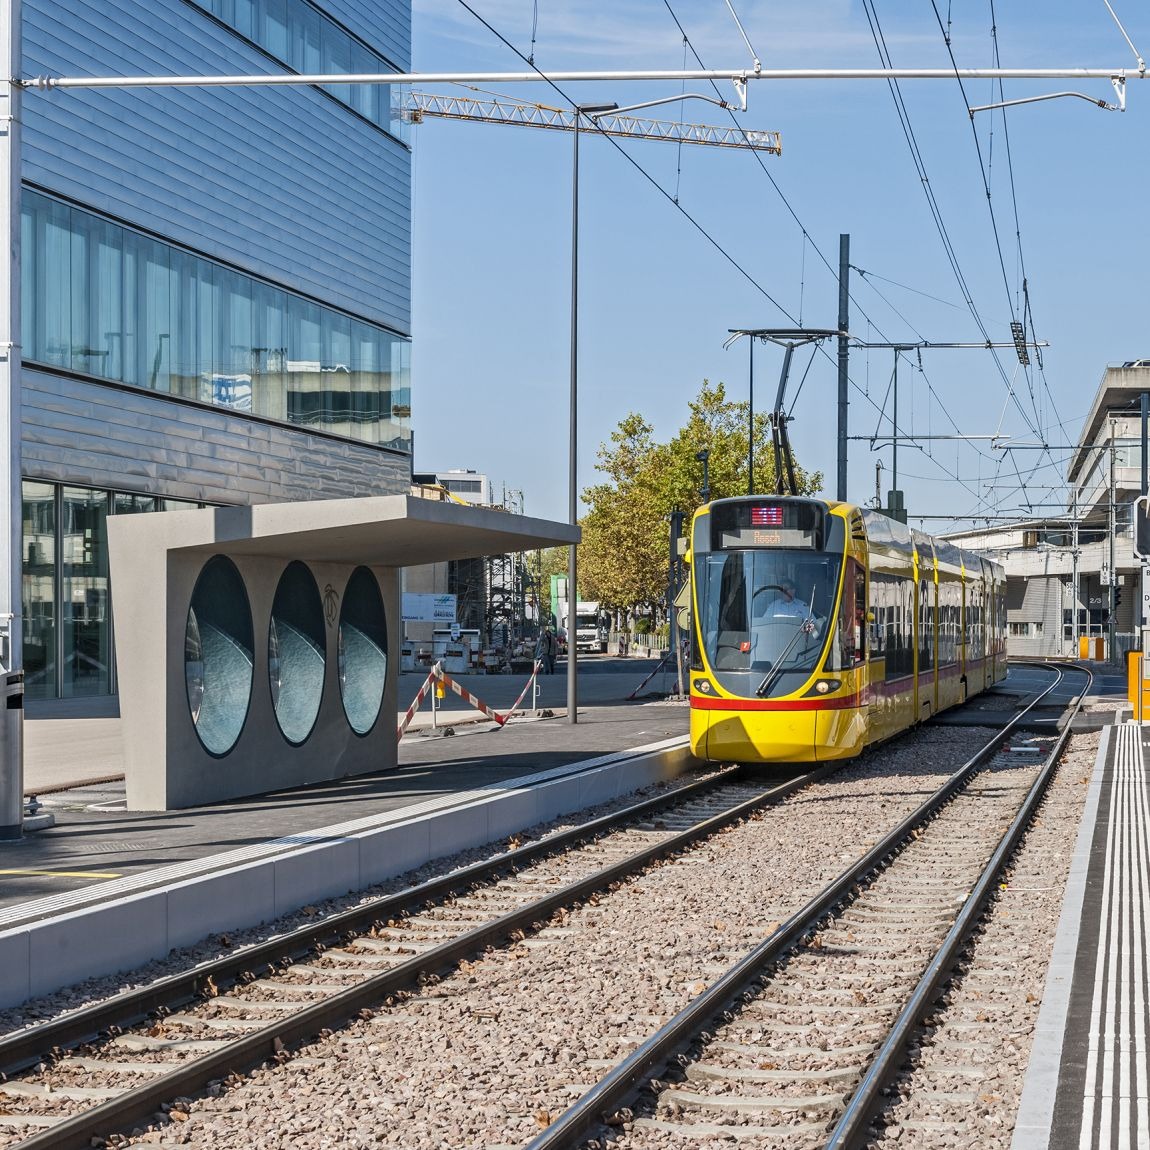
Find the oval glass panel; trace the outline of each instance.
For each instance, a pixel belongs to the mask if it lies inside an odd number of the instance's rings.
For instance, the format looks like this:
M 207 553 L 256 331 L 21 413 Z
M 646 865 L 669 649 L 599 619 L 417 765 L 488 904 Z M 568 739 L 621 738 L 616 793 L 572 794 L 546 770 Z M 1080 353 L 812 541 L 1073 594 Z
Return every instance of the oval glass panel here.
M 304 562 L 292 561 L 282 574 L 274 597 L 268 638 L 268 669 L 272 703 L 280 729 L 289 744 L 298 745 L 305 741 L 313 729 L 322 701 L 325 664 L 325 625 L 321 598 L 314 578 Z
M 226 556 L 215 556 L 206 563 L 196 582 L 188 612 L 185 634 L 185 681 L 190 714 L 198 737 L 208 752 L 219 757 L 229 752 L 237 742 L 245 721 L 251 699 L 254 659 L 253 625 L 247 593 L 237 567 Z
M 378 719 L 386 685 L 388 641 L 386 619 L 382 596 L 376 578 L 367 567 L 358 567 L 353 571 L 345 590 L 340 614 L 338 659 L 341 696 L 348 723 L 358 736 L 368 734 Z

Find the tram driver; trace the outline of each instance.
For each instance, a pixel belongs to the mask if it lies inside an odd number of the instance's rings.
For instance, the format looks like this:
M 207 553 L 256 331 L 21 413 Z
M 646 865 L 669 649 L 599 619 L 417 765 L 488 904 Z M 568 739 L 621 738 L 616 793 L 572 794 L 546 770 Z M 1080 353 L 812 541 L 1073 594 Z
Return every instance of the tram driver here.
M 780 594 L 770 603 L 767 612 L 770 617 L 796 618 L 800 620 L 805 631 L 813 634 L 821 620 L 812 611 L 807 603 L 797 598 L 794 581 L 785 577 L 780 580 L 779 587 Z

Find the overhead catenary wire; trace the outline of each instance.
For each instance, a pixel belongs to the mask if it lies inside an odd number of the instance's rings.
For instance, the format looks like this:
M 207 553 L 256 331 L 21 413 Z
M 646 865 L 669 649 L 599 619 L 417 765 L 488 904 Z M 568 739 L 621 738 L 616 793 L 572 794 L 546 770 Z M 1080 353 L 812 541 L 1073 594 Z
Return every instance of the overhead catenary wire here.
M 897 79 L 888 79 L 888 87 L 895 105 L 897 115 L 933 219 L 946 255 L 968 308 L 980 331 L 988 343 L 992 342 L 960 263 L 928 175 L 923 157 Z M 875 45 L 884 66 L 890 67 L 890 59 L 873 0 L 862 0 Z M 1041 438 L 1041 430 L 1031 422 L 1029 414 L 1019 399 L 996 352 L 992 350 L 991 355 L 1009 396 L 1029 430 Z
M 674 200 L 678 205 L 681 187 L 682 165 L 682 156 L 683 150 L 682 141 L 679 142 L 676 162 L 676 178 Z M 683 69 L 686 70 L 687 56 L 687 44 L 685 36 L 683 42 Z M 685 97 L 686 91 L 686 83 L 684 79 L 681 83 L 681 95 Z M 684 106 L 680 103 L 680 115 L 684 114 Z
M 968 110 L 968 118 L 985 195 L 997 256 L 1013 324 L 1019 322 L 1012 294 L 993 201 L 988 162 L 984 160 L 974 117 L 969 114 L 970 104 L 954 52 L 952 41 L 942 20 L 936 0 L 931 0 L 931 5 L 940 28 L 962 98 L 964 107 Z M 1023 372 L 1036 422 L 1036 434 L 1041 435 L 1042 418 L 1039 412 L 1032 379 L 1028 372 Z M 997 33 L 993 2 L 991 2 L 992 38 L 994 54 L 997 62 Z M 1017 202 L 1015 198 L 1016 235 L 1019 235 L 1019 252 L 1021 253 L 1020 235 L 1017 229 Z M 1005 132 L 1005 109 L 1002 110 Z M 1011 184 L 1013 190 L 1013 178 Z
M 1011 296 L 1010 284 L 993 204 L 992 192 L 988 173 L 987 162 L 983 157 L 982 148 L 973 118 L 968 115 L 979 169 L 986 198 L 989 216 L 1004 287 L 1013 320 L 1017 319 L 1014 302 Z M 970 105 L 954 53 L 953 46 L 939 11 L 936 0 L 931 0 L 931 5 L 943 36 L 948 55 L 963 99 L 964 107 L 968 109 Z
M 919 295 L 953 309 L 963 311 L 967 310 L 964 305 L 947 300 L 888 277 L 883 276 L 870 270 L 851 264 L 850 269 L 858 273 L 871 288 L 875 290 L 869 281 L 876 279 L 915 294 Z
M 828 271 L 837 279 L 837 272 L 811 235 L 782 190 L 778 182 L 763 162 L 761 157 L 755 156 L 760 168 L 800 231 L 803 243 L 810 245 Z M 690 45 L 691 51 L 700 69 L 705 66 L 669 0 L 662 0 L 685 43 Z M 869 329 L 873 327 L 884 339 L 889 341 L 889 337 L 871 318 L 859 300 L 848 289 L 848 297 L 853 305 L 866 321 Z M 881 414 L 881 410 L 870 396 L 869 387 L 863 388 L 848 375 L 850 386 Z M 829 362 L 833 362 L 829 352 L 819 343 L 816 350 Z M 955 475 L 939 464 L 940 469 L 948 479 L 956 479 Z M 733 113 L 728 109 L 728 116 L 738 125 Z M 722 94 L 712 80 L 712 85 L 717 95 Z M 957 424 L 952 423 L 958 432 Z
M 620 155 L 638 171 L 699 233 L 750 285 L 776 307 L 792 323 L 796 322 L 794 316 L 760 284 L 754 278 L 718 241 L 639 164 L 629 154 L 618 142 L 605 133 L 600 133 L 613 145 Z M 528 62 L 523 53 L 465 0 L 458 0 L 459 4 L 520 59 Z M 563 100 L 575 107 L 578 102 L 564 92 L 554 80 L 532 64 L 541 80 L 548 84 Z
M 725 0 L 726 5 L 732 16 L 746 46 L 752 57 L 756 72 L 761 71 L 761 64 L 760 57 L 751 44 L 744 28 L 736 12 L 731 0 Z
M 764 164 L 761 157 L 756 157 L 760 167 L 785 207 L 800 230 L 803 244 L 809 243 L 823 264 L 831 274 L 837 277 L 836 271 L 811 235 L 786 197 L 777 181 Z M 852 379 L 848 378 L 851 386 L 858 393 L 874 408 L 881 418 L 884 409 L 875 404 L 869 393 L 869 388 L 863 389 Z M 685 43 L 690 43 L 689 36 L 671 5 L 670 0 L 663 1 Z M 869 329 L 872 325 L 871 318 L 854 294 L 848 291 L 848 296 L 852 303 L 867 322 Z M 931 455 L 927 457 L 938 466 L 948 479 L 958 481 L 957 475 L 949 471 Z M 829 362 L 833 362 L 829 353 L 820 343 L 816 350 Z M 691 51 L 700 68 L 706 67 L 692 44 Z M 947 410 L 943 407 L 944 412 L 956 431 L 962 434 L 957 424 Z M 928 387 L 936 400 L 942 406 L 940 399 L 928 380 Z M 873 325 L 886 340 L 886 335 L 877 325 Z M 801 316 L 802 284 L 800 290 L 800 314 Z M 728 108 L 728 114 L 737 123 L 733 114 Z M 983 333 L 990 343 L 989 337 L 984 328 Z M 716 94 L 720 94 L 718 89 L 715 85 Z M 981 453 L 979 448 L 975 448 L 976 452 Z
M 533 0 L 533 10 L 531 34 L 530 49 L 527 59 L 529 64 L 534 67 L 534 57 L 538 26 L 538 0 Z
M 1104 3 L 1122 35 L 1135 56 L 1140 71 L 1145 73 L 1146 67 L 1144 59 L 1134 44 L 1114 9 L 1108 0 L 1103 0 Z
M 796 323 L 796 317 L 762 285 L 679 203 L 615 140 L 608 137 L 609 141 L 619 154 L 662 196 L 669 202 L 725 261 L 759 293 L 771 303 L 792 323 Z M 526 63 L 528 57 L 465 0 L 458 0 L 461 6 L 507 48 Z M 574 106 L 576 102 L 559 85 L 553 77 L 546 74 L 535 65 L 531 64 L 534 73 L 564 100 Z M 811 237 L 760 158 L 756 158 L 789 212 L 804 234 Z M 812 247 L 827 268 L 834 274 L 834 270 L 814 240 L 810 239 Z M 949 479 L 957 480 L 957 476 L 932 457 L 927 456 Z M 873 400 L 852 379 L 851 386 L 875 408 Z M 668 3 L 664 1 L 682 35 L 689 40 L 684 29 Z M 829 362 L 834 362 L 824 348 L 819 349 Z M 702 68 L 698 55 L 691 44 L 691 51 Z M 860 304 L 859 311 L 866 315 Z M 875 329 L 883 334 L 876 324 Z
M 1002 123 L 1011 199 L 1014 216 L 1019 274 L 1021 278 L 1021 299 L 1023 332 L 1028 330 L 1035 345 L 1035 356 L 1043 389 L 1049 401 L 1054 416 L 1061 427 L 1061 417 L 1044 369 L 1043 358 L 1038 343 L 1029 296 L 1029 284 L 1023 247 L 1021 226 L 1011 144 L 1006 109 L 1002 107 Z M 997 31 L 997 20 L 995 10 L 995 0 L 989 0 L 991 19 L 991 30 L 993 49 L 993 59 L 996 66 L 1001 62 Z M 998 79 L 999 99 L 1005 101 L 1003 82 Z

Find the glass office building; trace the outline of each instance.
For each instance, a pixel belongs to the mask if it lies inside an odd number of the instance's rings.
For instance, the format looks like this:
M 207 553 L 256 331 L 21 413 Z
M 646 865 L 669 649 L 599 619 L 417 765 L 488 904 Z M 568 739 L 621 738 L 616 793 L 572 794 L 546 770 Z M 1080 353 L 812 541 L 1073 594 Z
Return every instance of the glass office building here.
M 410 472 L 410 157 L 398 88 L 350 85 L 340 87 L 26 91 L 23 118 L 21 264 L 24 512 L 23 644 L 28 700 L 108 696 L 116 691 L 107 555 L 107 516 L 212 505 L 394 494 L 406 491 Z M 23 0 L 24 75 L 245 74 L 274 71 L 408 71 L 411 0 Z

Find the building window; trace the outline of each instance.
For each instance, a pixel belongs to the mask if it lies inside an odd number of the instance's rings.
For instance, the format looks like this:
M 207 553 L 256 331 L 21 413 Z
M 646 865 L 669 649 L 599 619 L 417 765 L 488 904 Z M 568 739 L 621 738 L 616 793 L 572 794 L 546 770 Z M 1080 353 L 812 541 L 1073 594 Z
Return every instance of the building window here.
M 252 414 L 410 453 L 409 342 L 390 332 L 26 189 L 23 198 L 23 353 L 26 363 L 82 374 Z
M 65 698 L 109 694 L 111 690 L 111 649 L 110 645 L 107 537 L 108 493 L 84 488 L 64 487 L 61 492 L 59 509 L 61 575 L 60 620 L 63 654 L 61 669 L 61 696 Z
M 25 480 L 23 484 L 22 558 L 23 659 L 27 699 L 48 699 L 107 695 L 115 692 L 114 645 L 111 622 L 106 520 L 108 515 L 196 508 L 201 504 L 132 493 L 123 493 Z
M 26 694 L 29 699 L 57 697 L 57 583 L 56 488 L 53 484 L 25 482 L 23 486 L 23 655 Z
M 1009 622 L 1009 635 L 1017 637 L 1026 637 L 1030 635 L 1032 624 L 1029 622 Z M 1041 624 L 1037 624 L 1037 630 L 1041 631 Z
M 322 12 L 304 0 L 190 0 L 289 69 L 303 75 L 345 73 L 376 74 L 401 70 Z M 406 141 L 410 133 L 402 114 L 407 85 L 360 84 L 356 85 L 331 85 L 320 89 L 376 126 Z

